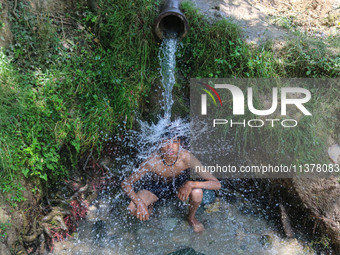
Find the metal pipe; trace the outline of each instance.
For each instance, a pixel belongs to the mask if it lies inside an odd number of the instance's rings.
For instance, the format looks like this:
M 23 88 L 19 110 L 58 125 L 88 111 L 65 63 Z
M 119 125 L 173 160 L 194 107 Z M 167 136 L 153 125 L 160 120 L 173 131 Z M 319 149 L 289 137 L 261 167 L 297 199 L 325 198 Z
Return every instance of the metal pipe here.
M 187 20 L 184 14 L 180 10 L 180 1 L 176 0 L 169 0 L 164 6 L 163 10 L 157 18 L 155 22 L 155 26 L 154 30 L 156 37 L 160 40 L 164 39 L 164 37 L 176 37 L 180 40 L 184 38 L 187 33 L 189 28 Z

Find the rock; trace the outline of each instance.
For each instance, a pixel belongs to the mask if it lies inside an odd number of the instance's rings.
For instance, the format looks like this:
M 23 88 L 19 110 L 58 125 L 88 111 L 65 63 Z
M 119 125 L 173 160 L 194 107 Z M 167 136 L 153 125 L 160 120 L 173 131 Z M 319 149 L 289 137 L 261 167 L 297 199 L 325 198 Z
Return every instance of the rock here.
M 181 249 L 174 252 L 167 254 L 170 255 L 205 255 L 202 253 L 196 252 L 193 248 L 187 247 L 182 249 Z
M 107 235 L 107 230 L 105 224 L 105 222 L 101 220 L 100 220 L 96 222 L 95 222 L 92 229 L 95 242 L 96 241 L 100 241 L 105 239 Z
M 237 229 L 236 232 L 236 238 L 238 242 L 242 242 L 244 239 L 246 235 L 245 232 L 240 229 Z
M 215 201 L 216 195 L 214 190 L 204 190 L 203 194 L 202 205 L 205 205 L 213 203 Z
M 10 220 L 10 216 L 1 208 L 0 209 L 0 223 L 6 223 Z
M 169 218 L 165 220 L 164 225 L 164 229 L 167 231 L 173 231 L 173 229 L 177 226 L 178 222 L 178 218 Z
M 320 179 L 304 178 L 283 179 L 279 181 L 289 192 L 291 196 L 295 198 L 294 204 L 296 205 L 298 200 L 299 206 L 295 206 L 295 210 L 308 210 L 310 219 L 311 218 L 317 219 L 317 231 L 327 235 L 331 240 L 332 245 L 336 252 L 340 252 L 340 202 L 339 198 L 340 190 L 340 185 L 337 177 L 331 176 L 333 177 Z
M 99 164 L 103 167 L 104 167 L 104 169 L 109 171 L 111 171 L 109 170 L 114 168 L 114 162 L 111 157 L 107 156 L 105 156 L 99 160 Z
M 178 233 L 172 237 L 172 243 L 184 245 L 189 243 L 190 241 L 190 235 L 188 235 L 188 234 L 184 232 L 179 232 L 181 233 Z M 190 227 L 189 224 L 188 226 Z
M 86 219 L 89 221 L 96 221 L 98 219 L 97 212 L 97 207 L 96 207 L 92 205 L 92 206 L 89 207 L 89 210 L 88 210 Z
M 260 239 L 260 243 L 264 246 L 267 246 L 272 245 L 273 241 L 273 237 L 270 235 L 262 235 Z
M 340 146 L 338 144 L 334 144 L 328 148 L 328 154 L 331 160 L 335 163 L 340 163 Z
M 214 203 L 210 204 L 204 206 L 205 210 L 205 212 L 209 213 L 216 212 L 220 211 L 220 200 L 217 198 Z
M 10 249 L 4 244 L 5 243 L 0 242 L 0 254 L 3 255 L 11 255 Z
M 293 238 L 295 235 L 291 225 L 289 217 L 287 212 L 285 208 L 282 204 L 279 205 L 281 216 L 281 220 L 283 228 L 283 229 L 285 233 L 288 238 Z

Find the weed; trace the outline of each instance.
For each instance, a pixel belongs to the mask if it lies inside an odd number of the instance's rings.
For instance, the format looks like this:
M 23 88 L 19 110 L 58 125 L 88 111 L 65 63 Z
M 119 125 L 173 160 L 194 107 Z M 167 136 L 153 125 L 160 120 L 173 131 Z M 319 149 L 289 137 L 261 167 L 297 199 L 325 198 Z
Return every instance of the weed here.
M 5 223 L 0 223 L 0 241 L 2 238 L 6 238 L 8 234 L 7 234 L 6 230 L 7 231 L 10 226 L 11 228 L 11 223 L 9 222 Z
M 135 1 L 115 1 L 101 0 L 98 13 L 94 13 L 78 3 L 77 15 L 68 15 L 79 29 L 74 31 L 73 27 L 66 28 L 46 14 L 31 13 L 24 2 L 20 2 L 17 9 L 19 20 L 12 18 L 12 31 L 14 35 L 14 43 L 6 53 L 0 53 L 0 158 L 1 175 L 0 189 L 13 195 L 11 201 L 14 205 L 23 200 L 22 187 L 17 184 L 22 177 L 48 182 L 51 186 L 62 178 L 67 178 L 70 170 L 78 167 L 78 161 L 87 152 L 92 150 L 98 158 L 105 143 L 104 137 L 110 136 L 119 130 L 133 128 L 135 117 L 142 112 L 153 84 L 158 78 L 158 45 L 153 36 L 152 29 L 154 20 L 157 14 L 160 1 L 139 0 Z M 225 20 L 207 21 L 190 2 L 183 2 L 182 7 L 190 23 L 190 31 L 179 47 L 177 68 L 186 79 L 185 84 L 178 83 L 178 87 L 186 86 L 189 78 L 200 77 L 337 77 L 339 73 L 340 61 L 339 57 L 328 57 L 323 43 L 310 42 L 302 37 L 295 39 L 275 55 L 269 44 L 255 49 L 245 43 L 240 36 L 240 27 Z M 241 140 L 237 146 L 244 151 L 246 147 L 252 146 L 257 137 L 268 137 L 268 150 L 272 149 L 269 144 L 278 144 L 280 153 L 295 153 L 297 160 L 318 158 L 325 132 L 323 125 L 327 124 L 334 134 L 338 125 L 329 117 L 339 111 L 339 89 L 335 85 L 326 92 L 320 93 L 320 98 L 311 107 L 321 110 L 311 125 L 303 119 L 304 128 L 291 133 L 278 130 L 263 130 L 263 134 L 249 129 L 237 130 L 235 134 L 247 138 Z M 259 92 L 267 92 L 268 86 L 259 87 Z M 311 152 L 304 151 L 312 146 L 320 147 Z M 68 30 L 72 30 L 73 34 L 67 34 Z M 256 102 L 260 107 L 262 102 Z
M 60 24 L 48 15 L 33 13 L 23 2 L 18 5 L 19 19 L 12 19 L 12 31 L 14 35 L 14 43 L 5 54 L 0 54 L 0 119 L 0 159 L 1 175 L 0 188 L 5 192 L 13 193 L 12 201 L 13 205 L 22 200 L 21 187 L 15 184 L 22 177 L 48 182 L 52 185 L 62 178 L 68 177 L 69 170 L 77 167 L 79 158 L 90 149 L 99 155 L 104 142 L 103 137 L 113 134 L 120 124 L 125 128 L 131 128 L 136 115 L 143 109 L 144 98 L 148 95 L 152 82 L 158 74 L 157 44 L 153 39 L 151 28 L 156 14 L 157 3 L 145 1 L 114 3 L 110 1 L 100 1 L 103 7 L 96 15 L 83 6 L 78 6 L 79 15 L 71 18 L 80 29 L 70 39 Z

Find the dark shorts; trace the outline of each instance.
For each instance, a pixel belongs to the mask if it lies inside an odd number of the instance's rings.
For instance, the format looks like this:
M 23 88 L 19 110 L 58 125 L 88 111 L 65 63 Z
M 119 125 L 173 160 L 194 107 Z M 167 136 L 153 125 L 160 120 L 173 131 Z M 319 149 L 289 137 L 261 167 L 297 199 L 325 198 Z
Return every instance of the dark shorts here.
M 189 175 L 187 171 L 185 171 L 181 173 L 182 174 L 170 182 L 168 183 L 161 180 L 157 181 L 150 179 L 148 179 L 144 180 L 143 184 L 141 189 L 147 190 L 151 192 L 155 195 L 160 199 L 163 198 L 168 198 L 178 194 L 178 190 L 185 182 L 189 180 Z

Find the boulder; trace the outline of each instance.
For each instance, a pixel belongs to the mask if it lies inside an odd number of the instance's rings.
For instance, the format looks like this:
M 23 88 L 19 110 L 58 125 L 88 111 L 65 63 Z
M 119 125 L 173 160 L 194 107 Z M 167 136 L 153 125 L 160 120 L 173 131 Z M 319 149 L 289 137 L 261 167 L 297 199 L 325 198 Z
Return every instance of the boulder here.
M 317 179 L 299 178 L 287 179 L 282 182 L 290 194 L 299 200 L 303 208 L 315 222 L 315 225 L 325 234 L 330 238 L 336 252 L 340 252 L 340 196 L 339 198 L 340 190 L 339 178 L 333 176 L 326 179 Z
M 192 248 L 188 247 L 184 247 L 186 248 L 183 248 L 174 252 L 167 254 L 170 255 L 205 255 L 202 253 L 197 252 Z

